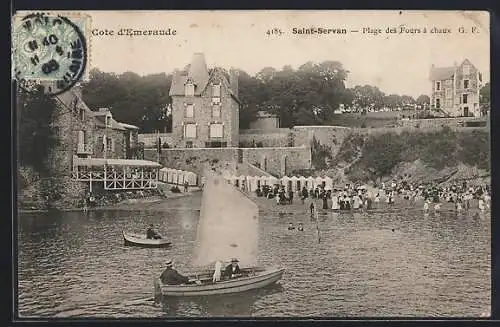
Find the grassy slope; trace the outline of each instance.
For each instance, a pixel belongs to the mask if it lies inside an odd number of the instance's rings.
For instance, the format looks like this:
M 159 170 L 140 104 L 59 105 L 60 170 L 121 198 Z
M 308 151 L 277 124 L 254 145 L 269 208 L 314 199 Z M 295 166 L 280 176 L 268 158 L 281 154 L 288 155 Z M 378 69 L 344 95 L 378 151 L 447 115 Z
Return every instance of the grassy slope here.
M 331 162 L 328 169 L 324 173 L 333 175 L 341 170 L 344 177 L 351 181 L 368 182 L 371 178 L 368 169 L 373 167 L 373 156 L 368 155 L 375 147 L 379 158 L 394 158 L 391 173 L 384 175 L 384 179 L 396 176 L 409 176 L 411 180 L 424 182 L 437 181 L 441 182 L 453 179 L 471 179 L 489 175 L 490 157 L 490 140 L 488 130 L 461 130 L 457 132 L 445 128 L 439 131 L 425 131 L 405 132 L 400 135 L 389 133 L 372 135 L 353 133 L 345 139 L 338 154 Z

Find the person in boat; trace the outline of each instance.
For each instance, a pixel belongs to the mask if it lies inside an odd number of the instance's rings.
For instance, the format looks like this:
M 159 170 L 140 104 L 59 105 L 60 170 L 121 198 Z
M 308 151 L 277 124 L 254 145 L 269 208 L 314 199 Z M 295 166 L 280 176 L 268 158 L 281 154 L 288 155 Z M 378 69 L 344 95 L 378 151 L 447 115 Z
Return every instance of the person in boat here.
M 146 235 L 147 239 L 161 239 L 161 236 L 154 230 L 153 225 L 154 224 L 150 224 L 150 225 L 147 230 Z
M 241 273 L 240 268 L 238 264 L 239 261 L 235 258 L 234 257 L 231 261 L 231 262 L 225 269 L 225 276 L 228 278 L 236 278 L 241 276 Z
M 288 226 L 288 230 L 295 230 L 295 228 L 292 222 L 290 222 Z
M 177 270 L 173 269 L 173 264 L 172 260 L 169 260 L 166 265 L 166 269 L 163 272 L 160 277 L 160 279 L 163 284 L 172 285 L 190 284 L 189 278 L 178 273 Z
M 304 231 L 303 226 L 303 224 L 301 223 L 299 223 L 297 229 L 299 231 Z

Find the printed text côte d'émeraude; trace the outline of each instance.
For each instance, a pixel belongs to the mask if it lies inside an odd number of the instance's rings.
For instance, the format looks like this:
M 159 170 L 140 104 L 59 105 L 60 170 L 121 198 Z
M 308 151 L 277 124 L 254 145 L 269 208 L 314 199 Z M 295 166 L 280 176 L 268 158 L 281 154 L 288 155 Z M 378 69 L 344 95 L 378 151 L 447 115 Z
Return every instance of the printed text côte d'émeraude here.
M 116 35 L 121 36 L 173 36 L 177 35 L 177 30 L 171 28 L 165 29 L 153 29 L 155 30 L 142 29 L 122 28 L 116 31 L 114 30 L 96 28 L 91 31 L 93 36 L 112 36 Z

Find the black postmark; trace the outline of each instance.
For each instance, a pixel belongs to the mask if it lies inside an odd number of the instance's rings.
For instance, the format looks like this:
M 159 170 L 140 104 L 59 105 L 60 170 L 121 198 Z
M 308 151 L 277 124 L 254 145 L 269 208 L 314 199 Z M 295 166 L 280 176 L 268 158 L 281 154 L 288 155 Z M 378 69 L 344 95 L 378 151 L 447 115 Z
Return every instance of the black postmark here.
M 33 13 L 15 21 L 13 27 L 13 55 L 14 77 L 20 86 L 29 91 L 34 84 L 44 84 L 47 94 L 57 95 L 66 91 L 76 84 L 84 74 L 87 62 L 87 48 L 85 36 L 80 27 L 68 18 L 60 15 L 50 15 L 42 13 Z M 81 18 L 80 25 L 85 30 L 85 18 Z

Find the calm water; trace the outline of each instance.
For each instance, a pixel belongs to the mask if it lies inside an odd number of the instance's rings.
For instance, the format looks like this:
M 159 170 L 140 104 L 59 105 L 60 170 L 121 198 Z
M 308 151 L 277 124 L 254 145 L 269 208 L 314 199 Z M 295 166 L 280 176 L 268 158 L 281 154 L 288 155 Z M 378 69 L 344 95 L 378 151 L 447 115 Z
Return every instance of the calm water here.
M 187 266 L 194 245 L 201 198 L 199 195 L 146 205 L 134 211 L 108 210 L 88 212 L 36 213 L 22 214 L 19 219 L 18 276 L 19 316 L 52 317 L 89 317 L 246 316 L 328 316 L 335 317 L 356 316 L 479 316 L 490 309 L 490 215 L 457 214 L 450 211 L 425 216 L 419 209 L 392 208 L 378 209 L 368 213 L 320 213 L 321 243 L 317 238 L 315 227 L 304 205 L 276 206 L 272 200 L 258 200 L 261 206 L 260 261 L 263 265 L 281 265 L 287 269 L 280 283 L 264 289 L 236 295 L 166 301 L 155 307 L 149 299 L 153 296 L 153 279 L 162 272 L 166 258 L 173 257 L 180 273 L 190 272 Z M 150 223 L 158 224 L 161 233 L 173 241 L 172 249 L 144 249 L 124 246 L 121 234 L 122 229 L 141 232 Z M 290 232 L 286 230 L 288 222 L 304 222 L 305 232 Z

